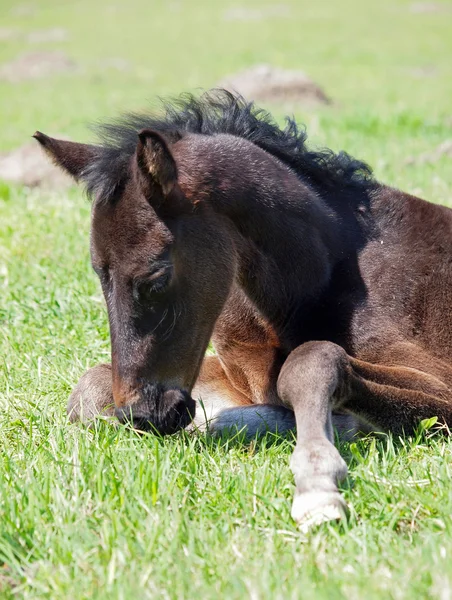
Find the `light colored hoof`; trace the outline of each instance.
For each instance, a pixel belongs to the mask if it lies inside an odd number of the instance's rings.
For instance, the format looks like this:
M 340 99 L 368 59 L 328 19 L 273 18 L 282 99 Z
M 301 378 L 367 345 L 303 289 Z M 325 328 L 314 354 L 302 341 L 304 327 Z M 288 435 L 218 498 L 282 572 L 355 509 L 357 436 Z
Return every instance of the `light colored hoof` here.
M 337 492 L 305 492 L 307 493 L 297 494 L 294 498 L 291 514 L 294 519 L 303 533 L 307 532 L 312 528 L 325 522 L 336 521 L 343 519 L 347 517 L 348 511 L 346 504 L 341 495 Z

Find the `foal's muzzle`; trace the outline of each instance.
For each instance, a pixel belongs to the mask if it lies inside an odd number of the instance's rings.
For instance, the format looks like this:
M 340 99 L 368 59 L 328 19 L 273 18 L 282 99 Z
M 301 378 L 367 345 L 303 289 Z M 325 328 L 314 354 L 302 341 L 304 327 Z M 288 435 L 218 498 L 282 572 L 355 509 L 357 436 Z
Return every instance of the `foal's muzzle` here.
M 116 408 L 115 413 L 120 423 L 129 423 L 137 430 L 159 433 L 163 435 L 172 434 L 186 427 L 193 419 L 195 415 L 196 403 L 187 392 L 177 389 L 166 389 L 159 384 L 145 384 L 140 391 L 140 400 L 132 405 Z

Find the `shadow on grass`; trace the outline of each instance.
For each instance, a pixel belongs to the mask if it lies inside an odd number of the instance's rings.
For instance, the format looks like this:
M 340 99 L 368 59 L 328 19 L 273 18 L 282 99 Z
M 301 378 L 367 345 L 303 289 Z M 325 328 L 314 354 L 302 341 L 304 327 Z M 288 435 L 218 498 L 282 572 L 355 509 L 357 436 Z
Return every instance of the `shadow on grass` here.
M 200 445 L 204 449 L 208 448 L 217 449 L 242 449 L 248 453 L 251 447 L 254 452 L 284 446 L 292 450 L 296 442 L 296 430 L 280 432 L 265 431 L 252 436 L 248 434 L 246 426 L 241 428 L 234 426 L 220 432 L 213 432 L 198 430 L 183 430 L 171 435 L 163 435 L 156 431 L 147 432 L 135 429 L 130 425 L 119 426 L 114 418 L 100 418 L 94 420 L 90 427 L 91 432 L 99 434 L 103 431 L 108 437 L 122 435 L 125 431 L 133 438 L 139 439 L 148 438 L 159 441 L 164 445 L 170 440 L 178 439 L 190 445 Z M 343 440 L 335 431 L 335 444 L 341 454 L 350 466 L 365 462 L 370 452 L 377 451 L 383 455 L 393 457 L 401 452 L 406 453 L 419 446 L 426 447 L 450 434 L 449 428 L 438 424 L 436 417 L 421 422 L 415 431 L 410 435 L 396 435 L 384 432 L 358 433 L 350 440 Z

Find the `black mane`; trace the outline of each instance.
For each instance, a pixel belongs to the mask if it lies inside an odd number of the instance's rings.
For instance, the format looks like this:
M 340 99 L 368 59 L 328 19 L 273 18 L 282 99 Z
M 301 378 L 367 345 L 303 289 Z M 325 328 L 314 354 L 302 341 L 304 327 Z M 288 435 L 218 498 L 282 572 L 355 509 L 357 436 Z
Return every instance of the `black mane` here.
M 101 141 L 98 157 L 82 175 L 89 195 L 108 200 L 120 186 L 127 172 L 128 164 L 136 148 L 138 131 L 147 128 L 161 132 L 173 142 L 179 140 L 186 133 L 197 133 L 207 135 L 224 133 L 243 138 L 255 144 L 291 167 L 321 192 L 357 189 L 365 190 L 375 183 L 369 166 L 344 152 L 336 153 L 328 149 L 317 151 L 308 150 L 306 146 L 307 135 L 304 127 L 300 128 L 292 118 L 286 117 L 286 126 L 282 130 L 268 112 L 255 106 L 254 102 L 247 102 L 243 97 L 234 95 L 225 90 L 214 90 L 197 97 L 187 93 L 170 102 L 164 102 L 162 115 L 129 114 L 116 121 L 94 126 Z

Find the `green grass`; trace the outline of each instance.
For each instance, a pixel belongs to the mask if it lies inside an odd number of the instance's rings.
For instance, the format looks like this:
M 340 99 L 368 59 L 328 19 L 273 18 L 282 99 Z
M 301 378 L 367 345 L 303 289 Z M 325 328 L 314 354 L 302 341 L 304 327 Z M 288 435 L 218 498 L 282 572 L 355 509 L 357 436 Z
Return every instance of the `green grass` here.
M 90 207 L 78 189 L 57 196 L 0 183 L 0 598 L 282 598 L 436 598 L 445 600 L 452 597 L 452 500 L 451 469 L 452 442 L 423 433 L 413 440 L 369 439 L 341 449 L 350 466 L 351 478 L 343 493 L 353 512 L 349 524 L 324 525 L 306 536 L 297 531 L 288 514 L 294 487 L 288 464 L 294 441 L 269 438 L 253 445 L 182 434 L 165 440 L 104 426 L 92 432 L 65 422 L 65 403 L 73 385 L 87 367 L 109 359 L 108 325 L 100 288 L 89 266 L 88 240 Z M 229 73 L 262 61 L 307 71 L 335 101 L 333 107 L 298 110 L 297 117 L 307 123 L 312 144 L 345 149 L 370 163 L 381 180 L 436 202 L 452 205 L 450 157 L 423 164 L 406 165 L 407 158 L 429 152 L 452 135 L 452 67 L 451 2 L 435 2 L 443 11 L 416 15 L 408 2 L 351 0 L 320 2 L 286 0 L 289 15 L 248 22 L 226 21 L 223 14 L 232 7 L 275 6 L 272 2 L 92 1 L 63 2 L 35 0 L 35 14 L 17 14 L 17 2 L 3 0 L 0 9 L 1 27 L 15 30 L 20 36 L 0 44 L 0 63 L 27 51 L 56 48 L 65 51 L 80 66 L 77 72 L 19 84 L 0 83 L 0 146 L 3 151 L 25 143 L 35 129 L 89 141 L 86 122 L 145 107 L 156 96 L 210 86 Z M 23 41 L 26 32 L 63 26 L 70 34 L 67 42 L 29 46 Z M 101 66 L 109 58 L 127 59 L 131 69 L 120 71 Z M 421 78 L 415 69 L 432 68 L 431 76 Z M 284 109 L 271 107 L 280 119 Z

